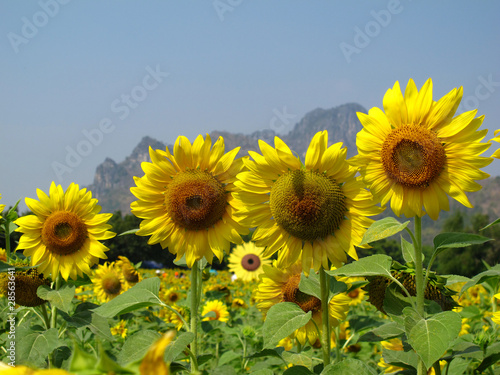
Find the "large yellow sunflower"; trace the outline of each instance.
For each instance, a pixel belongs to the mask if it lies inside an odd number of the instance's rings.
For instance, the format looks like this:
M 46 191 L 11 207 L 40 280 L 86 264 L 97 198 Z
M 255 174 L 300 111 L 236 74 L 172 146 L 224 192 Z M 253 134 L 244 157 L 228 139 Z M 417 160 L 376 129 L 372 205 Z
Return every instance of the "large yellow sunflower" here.
M 151 163 L 145 162 L 141 165 L 145 174 L 142 178 L 135 178 L 136 187 L 132 187 L 131 192 L 139 199 L 131 204 L 132 213 L 143 220 L 137 235 L 152 236 L 147 243 L 152 244 L 160 243 L 163 248 L 167 247 L 170 252 L 177 255 L 177 261 L 185 254 L 187 263 L 190 268 L 195 261 L 205 257 L 211 264 L 214 254 L 222 261 L 224 251 L 229 252 L 230 242 L 242 243 L 240 235 L 248 233 L 248 229 L 240 225 L 234 218 L 235 209 L 232 204 L 235 187 L 233 183 L 236 175 L 243 167 L 242 159 L 234 159 L 240 148 L 236 148 L 224 155 L 224 141 L 221 136 L 213 146 L 209 135 L 204 139 L 200 134 L 192 144 L 182 135 L 176 140 L 173 150 L 173 155 L 168 151 L 150 149 Z
M 248 242 L 241 245 L 239 245 L 234 248 L 229 257 L 229 262 L 228 266 L 230 271 L 236 274 L 237 277 L 245 282 L 257 280 L 259 275 L 263 272 L 262 266 L 266 264 L 271 264 L 271 260 L 262 256 L 264 249 L 258 247 L 252 242 Z
M 94 294 L 99 300 L 100 302 L 105 303 L 119 295 L 129 288 L 121 271 L 115 263 L 108 264 L 108 261 L 103 265 L 99 265 L 95 271 L 92 279 Z
M 273 261 L 273 266 L 264 265 L 264 272 L 261 276 L 261 281 L 258 286 L 255 294 L 255 298 L 257 302 L 257 308 L 265 315 L 270 308 L 274 305 L 281 302 L 291 302 L 296 304 L 305 312 L 312 311 L 312 319 L 304 326 L 296 330 L 292 336 L 297 339 L 302 344 L 306 343 L 306 338 L 312 346 L 320 337 L 317 331 L 322 329 L 322 321 L 321 302 L 318 298 L 304 293 L 299 290 L 299 286 L 302 270 L 302 265 L 300 260 L 289 267 L 283 269 L 277 268 L 277 261 Z M 345 319 L 348 312 L 351 299 L 344 292 L 333 297 L 330 301 L 328 306 L 330 322 L 330 326 L 337 326 L 341 320 Z
M 440 210 L 449 210 L 448 194 L 466 207 L 472 207 L 465 193 L 479 190 L 481 186 L 476 181 L 490 176 L 479 169 L 488 165 L 494 159 L 478 156 L 490 147 L 490 143 L 481 143 L 488 130 L 477 131 L 485 116 L 475 118 L 477 110 L 469 111 L 453 117 L 462 98 L 462 88 L 454 89 L 438 101 L 432 101 L 432 79 L 428 80 L 418 92 L 414 81 L 410 79 L 403 96 L 398 82 L 384 95 L 383 104 L 385 113 L 378 108 L 372 108 L 368 114 L 357 113 L 364 128 L 357 135 L 358 154 L 356 161 L 364 181 L 385 206 L 391 200 L 391 208 L 398 217 L 403 213 L 406 217 L 423 216 L 425 212 L 434 220 L 438 218 Z
M 21 217 L 14 222 L 20 227 L 15 230 L 23 233 L 19 242 L 18 249 L 24 249 L 24 256 L 31 256 L 31 265 L 39 264 L 38 271 L 55 279 L 59 273 L 66 280 L 70 277 L 74 279 L 85 274 L 92 275 L 90 267 L 97 262 L 99 258 L 106 259 L 105 251 L 109 249 L 98 241 L 113 238 L 116 234 L 107 230 L 112 227 L 106 223 L 113 214 L 99 214 L 101 208 L 97 203 L 97 199 L 92 199 L 92 193 L 84 188 L 80 190 L 78 184 L 71 183 L 64 193 L 62 186 L 51 183 L 49 196 L 37 188 L 37 194 L 40 201 L 29 198 L 25 199 L 26 205 L 35 214 Z
M 249 170 L 238 174 L 238 181 L 234 184 L 242 190 L 234 195 L 238 198 L 234 205 L 240 209 L 242 217 L 240 222 L 244 225 L 257 228 L 252 236 L 257 246 L 267 247 L 263 255 L 266 258 L 281 248 L 278 259 L 280 267 L 286 267 L 294 263 L 302 253 L 303 268 L 308 273 L 311 263 L 316 271 L 321 267 L 329 269 L 328 258 L 337 268 L 347 261 L 346 253 L 357 260 L 355 245 L 359 244 L 366 229 L 373 222 L 367 216 L 379 213 L 380 209 L 375 206 L 371 193 L 364 189 L 362 182 L 355 177 L 356 170 L 345 161 L 347 148 L 342 148 L 342 143 L 337 143 L 328 147 L 328 135 L 326 131 L 321 131 L 314 136 L 307 151 L 304 166 L 281 139 L 275 136 L 275 148 L 262 141 L 258 141 L 262 155 L 255 152 L 249 152 L 253 159 L 244 161 Z

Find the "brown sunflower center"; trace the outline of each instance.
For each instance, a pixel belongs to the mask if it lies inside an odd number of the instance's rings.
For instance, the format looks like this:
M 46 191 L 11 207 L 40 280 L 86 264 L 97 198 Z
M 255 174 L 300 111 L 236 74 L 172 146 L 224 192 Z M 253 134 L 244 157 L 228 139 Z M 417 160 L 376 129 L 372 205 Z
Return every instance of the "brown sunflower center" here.
M 75 213 L 64 211 L 57 211 L 48 216 L 43 225 L 42 232 L 42 241 L 47 248 L 52 252 L 59 255 L 69 255 L 79 251 L 83 246 L 88 237 L 87 227 L 81 218 Z
M 310 311 L 316 312 L 321 310 L 321 301 L 317 298 L 313 296 L 306 294 L 299 290 L 299 286 L 301 274 L 297 274 L 299 275 L 294 275 L 289 278 L 286 283 L 282 286 L 283 302 L 291 302 L 296 304 L 306 313 Z
M 278 178 L 272 188 L 270 196 L 270 207 L 274 218 L 279 225 L 290 234 L 304 241 L 324 238 L 338 229 L 347 211 L 344 194 L 340 185 L 324 175 L 317 172 L 298 170 L 286 173 Z
M 383 167 L 389 178 L 407 187 L 420 188 L 425 188 L 440 174 L 444 167 L 446 159 L 445 151 L 441 142 L 435 133 L 425 128 L 415 125 L 405 125 L 395 129 L 389 134 L 384 143 L 381 150 L 381 159 Z
M 109 275 L 102 280 L 102 288 L 104 292 L 108 295 L 115 295 L 119 294 L 122 288 L 122 286 L 121 282 L 117 276 L 113 275 Z
M 245 270 L 249 271 L 253 271 L 257 270 L 260 266 L 261 262 L 259 256 L 258 256 L 254 254 L 246 254 L 241 260 L 241 265 Z
M 172 219 L 176 224 L 188 230 L 199 230 L 211 227 L 221 219 L 225 212 L 227 203 L 225 190 L 223 185 L 209 173 L 197 170 L 188 170 L 175 176 L 165 193 L 165 201 Z
M 139 280 L 139 275 L 137 271 L 131 266 L 129 265 L 127 265 L 122 268 L 122 269 L 125 280 L 130 283 L 137 283 Z

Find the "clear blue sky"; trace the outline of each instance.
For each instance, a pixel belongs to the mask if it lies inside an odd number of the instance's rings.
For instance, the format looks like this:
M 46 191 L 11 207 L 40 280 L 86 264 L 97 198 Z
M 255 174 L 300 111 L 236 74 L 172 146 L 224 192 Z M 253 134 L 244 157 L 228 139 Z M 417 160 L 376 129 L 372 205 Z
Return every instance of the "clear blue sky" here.
M 434 80 L 434 97 L 440 97 L 455 87 L 463 86 L 467 109 L 477 106 L 480 114 L 486 115 L 484 128 L 499 129 L 500 107 L 500 1 L 381 1 L 332 2 L 245 0 L 191 1 L 73 1 L 63 0 L 17 1 L 0 0 L 0 183 L 1 203 L 9 205 L 26 196 L 36 198 L 36 188 L 47 191 L 52 180 L 66 187 L 72 181 L 84 186 L 92 183 L 95 169 L 107 157 L 122 162 L 145 134 L 169 144 L 181 133 L 192 140 L 198 134 L 218 130 L 247 133 L 272 127 L 276 113 L 287 113 L 287 124 L 278 122 L 279 130 L 286 132 L 308 112 L 318 107 L 329 108 L 355 101 L 367 108 L 381 106 L 384 93 L 399 79 L 403 87 L 411 77 L 420 87 L 429 76 Z M 496 160 L 486 171 L 500 176 L 500 161 Z M 87 140 L 85 131 L 95 144 Z

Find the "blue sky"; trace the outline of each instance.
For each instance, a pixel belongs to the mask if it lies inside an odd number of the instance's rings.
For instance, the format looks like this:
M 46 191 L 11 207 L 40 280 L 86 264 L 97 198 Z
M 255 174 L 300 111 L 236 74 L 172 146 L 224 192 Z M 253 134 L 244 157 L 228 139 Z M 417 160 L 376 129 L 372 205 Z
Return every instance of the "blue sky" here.
M 92 183 L 95 169 L 107 157 L 122 162 L 145 134 L 169 144 L 181 133 L 192 140 L 198 134 L 218 130 L 247 133 L 273 127 L 277 113 L 286 113 L 286 121 L 277 128 L 286 133 L 308 112 L 316 108 L 329 108 L 354 101 L 366 107 L 381 106 L 384 93 L 398 80 L 403 87 L 411 77 L 419 88 L 429 76 L 433 78 L 435 99 L 456 87 L 464 86 L 463 110 L 477 108 L 486 118 L 482 127 L 493 130 L 499 128 L 500 70 L 500 1 L 411 1 L 407 0 L 338 2 L 239 0 L 193 1 L 72 1 L 64 0 L 14 1 L 0 0 L 0 127 L 2 144 L 0 148 L 0 185 L 1 203 L 9 205 L 26 196 L 36 198 L 37 187 L 47 192 L 52 180 L 66 187 L 72 181 L 84 186 Z M 496 160 L 485 171 L 500 176 L 500 162 Z

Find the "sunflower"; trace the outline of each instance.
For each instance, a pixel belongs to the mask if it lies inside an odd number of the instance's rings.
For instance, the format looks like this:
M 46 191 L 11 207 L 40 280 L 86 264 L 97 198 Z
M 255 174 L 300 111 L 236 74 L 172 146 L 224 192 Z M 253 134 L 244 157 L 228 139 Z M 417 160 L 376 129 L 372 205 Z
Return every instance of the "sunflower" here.
M 396 215 L 410 217 L 417 216 L 421 217 L 426 213 L 436 221 L 441 210 L 449 211 L 448 195 L 467 207 L 472 207 L 465 193 L 477 191 L 482 188 L 475 180 L 485 179 L 490 176 L 479 169 L 488 165 L 494 159 L 478 156 L 489 148 L 490 143 L 481 143 L 488 130 L 477 131 L 485 116 L 475 118 L 477 110 L 469 111 L 453 117 L 461 100 L 463 91 L 461 87 L 453 90 L 436 102 L 432 100 L 432 79 L 428 80 L 418 92 L 414 81 L 410 79 L 403 98 L 398 81 L 384 96 L 383 103 L 385 113 L 378 108 L 372 108 L 368 114 L 357 113 L 364 128 L 357 134 L 357 144 L 359 155 L 355 158 L 363 180 L 384 206 L 390 201 L 391 207 Z
M 286 267 L 294 263 L 301 254 L 305 272 L 309 272 L 311 262 L 316 271 L 321 267 L 329 270 L 328 259 L 337 267 L 347 261 L 346 253 L 357 260 L 355 245 L 359 244 L 366 229 L 373 221 L 366 217 L 379 213 L 381 208 L 375 207 L 371 193 L 365 190 L 361 181 L 355 177 L 356 169 L 350 166 L 345 159 L 347 150 L 340 142 L 328 147 L 328 135 L 326 131 L 321 131 L 314 136 L 307 151 L 304 166 L 280 138 L 275 137 L 275 148 L 260 140 L 259 144 L 262 155 L 249 151 L 253 159 L 244 161 L 249 170 L 238 174 L 236 184 L 242 191 L 234 195 L 238 198 L 234 205 L 240 209 L 240 223 L 250 227 L 257 227 L 253 235 L 256 246 L 267 247 L 262 256 L 267 257 L 281 249 L 278 259 L 280 267 Z
M 151 346 L 146 354 L 139 367 L 140 375 L 169 375 L 170 371 L 169 364 L 164 362 L 164 354 L 167 347 L 172 341 L 176 335 L 176 331 L 168 331 Z
M 5 206 L 6 205 L 0 204 L 0 214 L 2 213 L 5 207 Z M 1 198 L 1 193 L 0 195 L 0 200 Z M 0 215 L 0 219 L 2 216 Z
M 215 313 L 215 316 L 208 316 L 203 318 L 203 321 L 217 320 L 223 322 L 228 322 L 229 313 L 225 304 L 217 299 L 212 301 L 208 301 L 203 308 L 202 313 L 202 317 L 210 313 Z
M 237 277 L 245 282 L 257 280 L 259 275 L 263 272 L 262 266 L 266 264 L 271 264 L 271 260 L 263 257 L 262 254 L 265 248 L 259 248 L 252 242 L 247 242 L 242 245 L 239 245 L 235 247 L 229 257 L 229 262 L 228 266 L 230 271 L 236 274 Z
M 495 137 L 491 140 L 493 141 L 500 142 L 500 129 L 499 129 L 494 132 Z M 500 159 L 500 148 L 498 148 L 492 155 L 492 157 Z
M 143 220 L 136 235 L 151 236 L 147 243 L 152 244 L 160 243 L 163 248 L 167 247 L 170 252 L 177 255 L 177 261 L 185 254 L 188 267 L 192 267 L 194 262 L 204 257 L 212 264 L 214 253 L 221 262 L 224 252 L 229 252 L 230 242 L 242 243 L 240 234 L 248 234 L 248 229 L 240 225 L 234 218 L 235 210 L 233 200 L 235 175 L 243 168 L 242 158 L 235 160 L 239 147 L 225 154 L 224 140 L 221 136 L 213 146 L 208 133 L 205 140 L 200 134 L 192 144 L 183 136 L 178 137 L 173 148 L 173 155 L 167 150 L 149 150 L 151 163 L 143 162 L 142 167 L 145 174 L 142 178 L 134 178 L 137 187 L 132 187 L 131 192 L 139 199 L 131 204 L 132 213 Z
M 398 338 L 394 338 L 387 341 L 382 341 L 381 344 L 385 350 L 396 351 L 402 351 L 404 350 L 402 341 Z M 391 364 L 386 363 L 382 355 L 378 363 L 378 366 L 384 368 L 384 373 L 395 373 L 395 372 L 404 370 L 405 369 Z
M 317 298 L 300 291 L 299 286 L 302 270 L 302 265 L 299 261 L 287 268 L 283 269 L 277 268 L 277 261 L 273 261 L 273 266 L 264 265 L 264 272 L 261 276 L 261 281 L 258 286 L 255 294 L 255 298 L 257 302 L 257 307 L 265 316 L 270 308 L 274 305 L 281 302 L 291 302 L 296 304 L 305 312 L 312 311 L 312 319 L 304 326 L 298 329 L 292 334 L 292 338 L 296 338 L 303 345 L 308 340 L 311 345 L 315 343 L 319 338 L 317 328 L 321 331 L 322 323 L 321 301 Z M 340 321 L 346 318 L 351 300 L 344 292 L 333 297 L 330 301 L 328 306 L 330 322 L 330 326 L 334 326 L 338 325 Z
M 119 260 L 116 263 L 117 265 L 121 270 L 125 279 L 125 280 L 129 287 L 133 286 L 141 280 L 140 274 L 132 264 L 128 258 L 124 256 L 118 256 Z
M 95 271 L 93 277 L 91 277 L 95 296 L 103 303 L 108 302 L 128 289 L 128 287 L 123 275 L 117 267 L 115 263 L 108 264 L 108 261 L 103 265 L 99 265 Z
M 47 302 L 46 301 L 37 296 L 37 291 L 38 287 L 43 285 L 50 286 L 51 282 L 45 278 L 43 274 L 39 273 L 36 268 L 32 268 L 25 270 L 16 270 L 14 274 L 14 279 L 15 303 L 22 306 L 31 307 L 39 306 Z M 0 295 L 8 295 L 8 286 L 9 278 L 7 273 L 0 273 Z M 18 267 L 24 267 L 28 265 L 21 262 L 17 262 L 12 265 Z
M 24 256 L 31 256 L 31 265 L 38 265 L 39 272 L 50 275 L 54 280 L 59 273 L 66 280 L 70 277 L 75 280 L 79 276 L 84 274 L 92 275 L 90 267 L 97 262 L 99 258 L 106 259 L 105 251 L 109 249 L 98 241 L 113 238 L 116 234 L 107 230 L 112 227 L 105 223 L 111 218 L 112 214 L 99 214 L 101 207 L 97 205 L 97 199 L 92 199 L 92 193 L 85 189 L 79 190 L 79 185 L 71 183 L 65 193 L 61 186 L 52 182 L 49 196 L 37 188 L 37 194 L 40 201 L 29 198 L 25 200 L 27 206 L 35 214 L 21 217 L 14 222 L 20 227 L 15 230 L 23 233 L 19 242 L 18 249 L 24 249 Z

